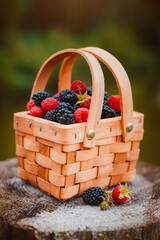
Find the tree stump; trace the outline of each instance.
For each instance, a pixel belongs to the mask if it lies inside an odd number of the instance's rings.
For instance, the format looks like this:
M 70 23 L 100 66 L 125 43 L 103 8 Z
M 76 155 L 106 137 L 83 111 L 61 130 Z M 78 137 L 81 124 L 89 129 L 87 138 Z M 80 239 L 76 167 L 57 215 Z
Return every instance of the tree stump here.
M 85 205 L 80 197 L 74 199 L 67 202 L 62 203 L 50 196 L 47 196 L 38 189 L 20 180 L 18 176 L 18 168 L 16 158 L 0 163 L 0 240 L 33 240 L 70 239 L 80 239 L 84 240 L 97 239 L 110 240 L 108 239 L 117 240 L 127 239 L 130 240 L 134 239 L 156 240 L 160 239 L 160 167 L 142 162 L 138 163 L 136 179 L 131 184 L 130 182 L 128 187 L 132 189 L 132 200 L 120 205 L 116 205 L 105 211 L 101 211 L 98 206 L 91 206 Z

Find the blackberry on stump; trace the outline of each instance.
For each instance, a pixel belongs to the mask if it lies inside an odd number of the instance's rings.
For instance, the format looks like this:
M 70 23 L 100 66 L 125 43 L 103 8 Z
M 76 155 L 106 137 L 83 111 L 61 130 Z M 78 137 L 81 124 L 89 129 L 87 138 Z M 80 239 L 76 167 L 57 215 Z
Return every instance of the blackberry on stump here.
M 103 200 L 104 200 L 105 196 L 104 190 L 103 190 L 99 187 L 93 187 L 91 188 L 90 188 L 85 191 L 84 192 L 82 196 L 83 201 L 87 204 L 92 205 L 100 205 Z
M 67 102 L 71 104 L 73 106 L 78 100 L 78 98 L 74 91 L 67 89 L 63 90 L 60 92 L 59 98 L 63 101 L 61 102 Z
M 45 99 L 50 97 L 50 94 L 48 92 L 44 91 L 38 91 L 38 92 L 33 94 L 32 98 L 35 102 L 36 107 L 37 106 L 41 106 L 41 102 Z

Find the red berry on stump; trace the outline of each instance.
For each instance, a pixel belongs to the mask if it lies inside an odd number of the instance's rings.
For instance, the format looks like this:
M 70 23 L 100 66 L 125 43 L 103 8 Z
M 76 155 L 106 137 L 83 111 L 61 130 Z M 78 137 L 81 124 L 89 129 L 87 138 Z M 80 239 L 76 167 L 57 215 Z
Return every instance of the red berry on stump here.
M 130 196 L 131 190 L 128 190 L 127 188 L 127 184 L 126 182 L 125 186 L 120 184 L 115 187 L 112 193 L 112 197 L 115 202 L 120 204 L 126 202 L 129 198 L 130 200 Z

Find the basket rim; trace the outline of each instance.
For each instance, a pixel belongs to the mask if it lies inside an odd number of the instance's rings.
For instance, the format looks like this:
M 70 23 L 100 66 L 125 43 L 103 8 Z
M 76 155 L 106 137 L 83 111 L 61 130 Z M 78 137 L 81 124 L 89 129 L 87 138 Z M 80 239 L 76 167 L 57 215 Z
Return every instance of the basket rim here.
M 21 116 L 21 117 L 23 116 L 29 118 L 34 121 L 43 123 L 54 127 L 58 127 L 62 129 L 70 129 L 74 128 L 85 127 L 87 124 L 87 122 L 77 123 L 72 124 L 68 125 L 63 124 L 55 122 L 50 121 L 45 119 L 33 116 L 32 117 L 29 113 L 29 111 L 20 111 L 22 112 L 18 112 L 14 113 L 14 116 Z M 118 120 L 121 120 L 121 116 L 115 116 L 117 117 L 103 119 L 99 119 L 101 120 L 99 121 L 107 124 L 108 122 L 108 124 L 112 122 L 114 122 Z M 140 117 L 144 117 L 144 114 L 139 112 L 133 111 L 133 118 Z

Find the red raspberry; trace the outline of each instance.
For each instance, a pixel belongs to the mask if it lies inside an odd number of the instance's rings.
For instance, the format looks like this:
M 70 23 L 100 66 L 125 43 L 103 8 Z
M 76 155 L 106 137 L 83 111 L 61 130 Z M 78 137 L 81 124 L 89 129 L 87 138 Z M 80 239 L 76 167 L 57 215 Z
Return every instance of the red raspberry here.
M 108 104 L 111 109 L 115 110 L 115 112 L 119 112 L 120 110 L 120 96 L 118 95 L 113 95 L 109 97 L 107 101 Z
M 112 193 L 113 200 L 118 203 L 123 203 L 127 201 L 127 199 L 130 199 L 130 193 L 132 191 L 127 189 L 127 184 L 126 182 L 125 186 L 124 186 L 120 184 L 115 187 Z
M 89 111 L 87 108 L 80 108 L 78 109 L 74 112 L 75 121 L 78 123 L 85 122 L 87 122 Z
M 50 111 L 51 110 L 56 110 L 57 108 L 58 103 L 57 100 L 51 97 L 49 98 L 47 98 L 42 101 L 41 106 L 43 111 L 46 112 Z
M 34 100 L 30 100 L 27 104 L 27 109 L 30 111 L 32 107 L 36 106 L 35 105 L 35 101 Z
M 40 108 L 42 107 L 36 106 L 35 106 L 31 108 L 30 113 L 31 116 L 39 117 L 43 117 L 44 115 L 44 113 L 42 109 Z
M 91 98 L 89 98 L 89 99 L 85 101 L 85 102 L 80 104 L 80 106 L 79 104 L 80 108 L 83 108 L 81 107 L 89 109 L 90 107 L 91 102 Z
M 87 89 L 86 85 L 82 82 L 78 80 L 76 81 L 74 81 L 71 85 L 71 90 L 78 94 L 81 92 L 83 94 Z

